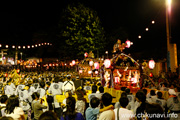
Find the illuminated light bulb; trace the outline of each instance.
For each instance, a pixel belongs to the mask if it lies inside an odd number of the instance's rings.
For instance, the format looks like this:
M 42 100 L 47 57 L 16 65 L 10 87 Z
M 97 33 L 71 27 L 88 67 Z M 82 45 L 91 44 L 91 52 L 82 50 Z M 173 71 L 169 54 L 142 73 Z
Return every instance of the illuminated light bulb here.
M 32 45 L 32 48 L 34 48 L 34 45 Z
M 49 43 L 46 44 L 49 45 Z
M 44 43 L 45 45 L 47 44 L 45 43 Z
M 29 48 L 30 48 L 30 46 L 26 46 Z
M 8 48 L 8 45 L 4 46 L 7 48 Z
M 141 36 L 139 34 L 138 38 L 141 39 Z
M 20 47 L 22 46 L 18 46 L 18 49 L 22 48 Z
M 152 24 L 155 24 L 155 21 L 153 19 Z
M 41 43 L 42 45 L 44 44 L 42 43 Z
M 2 47 L 1 43 L 0 46 L 1 47 Z
M 25 46 L 23 46 L 23 49 L 25 49 Z
M 146 28 L 146 31 L 150 30 L 148 29 L 150 28 Z
M 41 44 L 37 44 L 40 46 L 41 46 Z
M 34 46 L 37 47 L 37 44 Z
M 14 44 L 12 47 L 13 48 L 15 48 Z

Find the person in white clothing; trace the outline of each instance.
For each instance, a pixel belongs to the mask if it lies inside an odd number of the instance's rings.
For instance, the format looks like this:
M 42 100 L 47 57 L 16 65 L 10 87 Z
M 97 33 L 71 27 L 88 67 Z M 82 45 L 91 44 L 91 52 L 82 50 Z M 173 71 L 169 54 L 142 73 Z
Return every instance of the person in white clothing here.
M 15 120 L 25 120 L 25 115 L 23 110 L 20 106 L 19 108 L 19 101 L 18 97 L 14 96 L 16 95 L 11 95 L 8 99 L 5 111 L 5 116 L 9 117 L 7 116 L 9 116 L 13 118 Z
M 27 83 L 26 86 L 25 85 L 24 89 L 21 90 L 19 96 L 20 104 L 20 108 L 21 106 L 23 110 L 28 112 L 28 111 L 30 108 L 30 104 L 28 104 L 32 102 L 32 98 L 28 91 L 28 90 L 30 87 Z
M 73 94 L 75 90 L 75 86 L 73 81 L 71 81 L 71 75 L 67 75 L 67 80 L 63 83 L 62 88 L 62 89 L 64 92 L 65 93 L 67 91 L 71 91 L 72 93 Z
M 40 87 L 38 91 L 37 91 L 40 95 L 40 99 L 44 97 L 46 95 L 45 86 L 45 82 L 43 81 L 40 82 Z
M 12 88 L 10 79 L 8 82 L 7 80 L 7 85 L 5 86 L 4 91 L 6 95 L 14 95 L 15 93 L 14 88 Z
M 20 83 L 21 84 L 17 86 L 15 93 L 15 95 L 19 95 L 19 94 L 22 89 L 24 89 L 25 85 L 23 84 L 24 80 L 21 80 Z
M 54 109 L 55 113 L 58 115 L 59 119 L 62 113 L 62 110 L 60 104 L 56 98 L 56 95 L 62 95 L 62 83 L 59 83 L 59 79 L 57 76 L 54 80 L 54 83 L 51 83 L 51 84 L 48 90 L 48 93 L 52 94 L 52 95 L 54 98 Z
M 115 120 L 133 120 L 135 116 L 134 115 L 132 111 L 127 109 L 126 108 L 127 104 L 128 106 L 129 101 L 127 97 L 121 97 L 119 100 L 120 106 L 122 107 L 114 109 L 115 116 Z
M 37 92 L 38 91 L 40 86 L 38 80 L 39 79 L 34 79 L 33 82 L 33 86 L 35 89 L 34 93 L 35 92 Z
M 115 115 L 113 109 L 109 109 L 111 110 L 107 110 L 101 113 L 99 119 L 100 120 L 115 120 Z M 112 100 L 112 96 L 108 93 L 104 93 L 102 96 L 102 102 L 105 107 L 109 106 L 110 104 L 111 106 Z

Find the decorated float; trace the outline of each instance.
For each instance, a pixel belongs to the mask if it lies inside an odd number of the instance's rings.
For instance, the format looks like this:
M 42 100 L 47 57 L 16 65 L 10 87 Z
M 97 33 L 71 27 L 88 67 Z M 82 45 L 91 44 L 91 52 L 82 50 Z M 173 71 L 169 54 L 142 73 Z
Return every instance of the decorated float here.
M 88 79 L 93 81 L 94 80 L 100 80 L 100 72 L 99 74 L 100 70 L 99 69 L 102 64 L 103 64 L 103 60 L 102 59 L 98 59 L 94 58 L 94 55 L 92 51 L 91 50 L 89 54 L 87 53 L 84 54 L 85 58 L 81 61 L 78 63 L 78 67 L 79 77 L 81 78 Z
M 139 89 L 139 85 L 140 73 L 141 72 L 139 68 L 140 68 L 140 66 L 138 62 L 131 57 L 131 56 L 124 53 L 123 52 L 126 46 L 128 49 L 132 44 L 133 43 L 128 40 L 124 43 L 121 44 L 121 42 L 119 39 L 115 45 L 114 44 L 113 51 L 113 58 L 104 60 L 104 65 L 102 69 L 104 69 L 101 71 L 104 71 L 101 76 L 105 77 L 102 80 L 102 85 L 108 88 L 113 88 L 117 90 L 121 89 L 122 87 L 126 87 L 131 89 L 131 91 L 133 91 Z

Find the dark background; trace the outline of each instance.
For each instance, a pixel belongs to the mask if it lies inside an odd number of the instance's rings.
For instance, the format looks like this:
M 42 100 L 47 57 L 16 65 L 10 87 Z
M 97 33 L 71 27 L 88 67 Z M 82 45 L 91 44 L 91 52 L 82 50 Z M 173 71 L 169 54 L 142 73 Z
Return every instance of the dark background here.
M 84 5 L 93 9 L 97 12 L 100 19 L 107 35 L 115 31 L 117 32 L 120 29 L 124 30 L 128 35 L 128 39 L 132 41 L 135 44 L 125 52 L 130 53 L 136 58 L 144 59 L 149 58 L 162 59 L 166 57 L 166 31 L 165 4 L 165 0 L 116 0 L 107 1 L 95 0 L 73 0 L 73 2 L 80 2 L 84 4 Z M 72 0 L 62 0 L 57 4 L 35 4 L 29 5 L 29 4 L 9 6 L 5 6 L 1 7 L 0 12 L 0 44 L 19 45 L 29 45 L 34 44 L 38 42 L 35 38 L 35 34 L 40 32 L 42 35 L 44 30 L 47 33 L 52 34 L 53 30 L 58 26 L 58 22 L 61 16 L 63 9 L 70 3 L 72 3 Z M 177 47 L 179 51 L 180 38 L 179 34 L 180 30 L 180 14 L 178 13 L 180 10 L 180 0 L 172 0 L 171 28 L 171 43 L 177 43 Z M 30 49 L 25 52 L 33 57 L 35 50 Z M 43 54 L 43 57 L 56 57 L 56 54 L 52 55 Z M 153 26 L 150 22 L 155 19 L 155 23 Z M 144 29 L 149 26 L 149 30 L 147 33 Z M 142 35 L 142 39 L 138 39 L 138 35 Z M 51 49 L 45 46 L 44 50 Z M 110 46 L 106 49 L 112 48 L 114 46 Z M 52 43 L 55 44 L 55 41 L 52 40 Z M 126 42 L 123 39 L 122 42 Z

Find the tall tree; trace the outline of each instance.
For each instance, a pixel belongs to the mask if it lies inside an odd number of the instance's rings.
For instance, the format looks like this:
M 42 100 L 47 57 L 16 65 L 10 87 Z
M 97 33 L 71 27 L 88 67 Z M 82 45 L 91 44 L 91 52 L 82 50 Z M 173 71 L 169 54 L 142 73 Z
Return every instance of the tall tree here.
M 64 41 L 63 47 L 71 58 L 74 57 L 83 57 L 84 52 L 88 52 L 92 51 L 95 52 L 99 51 L 99 52 L 103 51 L 105 38 L 104 35 L 104 30 L 102 26 L 101 25 L 100 20 L 96 12 L 96 11 L 84 6 L 83 4 L 77 3 L 78 4 L 74 4 L 68 5 L 66 9 L 65 9 L 59 24 L 60 32 L 59 39 L 60 37 L 60 42 L 63 43 Z M 65 47 L 64 45 L 65 43 Z

